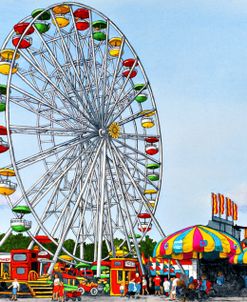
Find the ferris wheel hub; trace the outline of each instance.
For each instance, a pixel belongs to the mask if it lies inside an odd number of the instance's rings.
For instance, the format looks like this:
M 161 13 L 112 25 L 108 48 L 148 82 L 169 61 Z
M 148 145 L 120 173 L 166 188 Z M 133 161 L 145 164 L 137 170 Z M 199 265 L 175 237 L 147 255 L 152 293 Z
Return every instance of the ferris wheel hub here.
M 106 129 L 99 129 L 99 136 L 101 137 L 105 137 L 107 133 Z

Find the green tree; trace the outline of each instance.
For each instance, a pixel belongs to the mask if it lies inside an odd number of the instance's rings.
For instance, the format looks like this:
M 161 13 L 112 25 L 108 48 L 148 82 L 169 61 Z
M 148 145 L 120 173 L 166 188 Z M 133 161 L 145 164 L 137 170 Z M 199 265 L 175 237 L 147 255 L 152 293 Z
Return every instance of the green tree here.
M 146 258 L 148 258 L 148 257 L 153 255 L 153 251 L 157 243 L 154 239 L 150 238 L 150 236 L 149 235 L 145 236 L 145 239 L 140 242 L 140 252 L 143 253 Z

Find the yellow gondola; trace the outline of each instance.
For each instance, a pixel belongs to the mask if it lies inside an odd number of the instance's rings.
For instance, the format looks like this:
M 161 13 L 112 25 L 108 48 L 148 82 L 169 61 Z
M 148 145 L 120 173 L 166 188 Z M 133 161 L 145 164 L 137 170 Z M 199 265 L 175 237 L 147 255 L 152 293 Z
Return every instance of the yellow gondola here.
M 14 56 L 15 50 L 11 49 L 4 49 L 0 51 L 0 55 L 3 59 L 8 60 L 12 60 Z M 17 51 L 15 58 L 15 59 L 19 59 L 20 57 L 20 55 Z
M 145 116 L 146 117 L 150 117 L 154 115 L 155 115 L 156 111 L 154 110 L 143 110 L 140 114 Z
M 52 10 L 54 14 L 66 14 L 70 12 L 70 7 L 67 5 L 60 5 L 53 7 L 53 8 Z
M 113 47 L 120 47 L 122 43 L 122 38 L 118 37 L 114 37 L 109 40 L 109 44 Z
M 15 171 L 11 169 L 6 168 L 2 168 L 1 170 L 0 168 L 0 175 L 3 176 L 11 177 L 15 176 Z
M 63 260 L 70 261 L 74 260 L 73 259 L 73 257 L 66 255 L 61 255 L 59 258 Z
M 62 15 L 57 16 L 59 15 L 55 16 L 55 20 L 52 20 L 52 21 L 55 26 L 55 22 L 57 24 L 59 28 L 63 28 L 67 26 L 70 22 L 70 20 L 64 16 Z
M 118 57 L 120 52 L 120 47 L 122 43 L 122 38 L 118 37 L 114 37 L 109 40 L 109 43 L 112 48 L 109 50 L 109 54 L 114 57 Z
M 1 181 L 0 184 L 0 195 L 9 195 L 13 194 L 16 190 L 16 185 L 13 183 L 7 180 L 3 181 Z
M 150 128 L 154 127 L 155 124 L 152 118 L 148 118 L 146 117 L 142 119 L 141 123 L 143 128 Z
M 116 47 L 113 48 L 109 50 L 109 54 L 113 57 L 118 57 L 120 52 L 120 48 Z
M 154 208 L 156 203 L 154 200 L 151 200 L 147 203 L 153 208 Z
M 13 75 L 14 74 L 18 71 L 18 64 L 15 64 L 12 69 L 11 71 L 11 68 L 11 62 L 6 62 L 2 61 L 1 63 L 0 61 L 0 73 L 4 75 L 9 75 L 10 73 L 10 71 Z
M 145 196 L 146 195 L 151 194 L 149 195 L 153 194 L 157 194 L 157 190 L 153 189 L 148 189 L 144 191 Z

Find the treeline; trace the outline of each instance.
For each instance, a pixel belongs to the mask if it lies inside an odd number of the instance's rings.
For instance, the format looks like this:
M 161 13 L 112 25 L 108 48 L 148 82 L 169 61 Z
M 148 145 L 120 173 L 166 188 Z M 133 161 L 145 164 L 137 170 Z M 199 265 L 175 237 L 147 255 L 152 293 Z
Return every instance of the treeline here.
M 0 246 L 0 252 L 9 252 L 13 249 L 26 249 L 31 241 L 30 237 L 25 236 L 22 234 L 11 234 L 2 246 Z M 144 240 L 139 243 L 141 253 L 142 253 L 147 257 L 152 256 L 154 248 L 157 242 L 155 241 L 147 235 Z M 94 243 L 84 243 L 84 258 L 89 261 L 93 261 L 94 253 Z M 75 243 L 73 239 L 69 239 L 64 242 L 64 247 L 72 254 L 74 249 Z M 56 249 L 56 244 L 51 243 L 43 245 L 49 250 L 54 253 Z M 108 256 L 107 246 L 103 240 L 102 251 L 102 257 L 104 258 Z M 118 238 L 117 237 L 114 241 L 115 247 L 119 247 L 123 240 Z M 79 251 L 79 247 L 77 247 L 76 255 L 78 258 L 80 253 Z M 4 236 L 4 234 L 0 234 L 0 241 Z M 123 245 L 126 247 L 126 244 Z

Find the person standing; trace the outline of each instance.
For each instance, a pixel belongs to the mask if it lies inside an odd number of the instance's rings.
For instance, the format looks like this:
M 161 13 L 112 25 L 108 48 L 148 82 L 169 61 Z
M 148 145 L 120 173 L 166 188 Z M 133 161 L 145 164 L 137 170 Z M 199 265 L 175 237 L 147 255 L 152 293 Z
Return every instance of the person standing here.
M 12 295 L 11 300 L 13 301 L 17 301 L 17 291 L 21 290 L 20 289 L 20 285 L 17 279 L 15 278 L 13 282 L 12 283 L 8 288 L 9 290 L 12 286 Z
M 53 287 L 53 291 L 52 300 L 58 300 L 59 291 L 60 287 L 60 280 L 58 275 L 57 272 L 54 276 Z
M 123 280 L 120 285 L 120 296 L 123 297 L 124 297 L 125 293 L 125 281 Z
M 156 275 L 153 280 L 154 281 L 155 289 L 155 295 L 159 295 L 161 294 L 160 289 L 161 279 L 159 275 Z
M 139 296 L 141 291 L 141 279 L 139 273 L 136 273 L 135 276 L 134 280 L 136 287 L 137 291 L 136 289 L 136 295 Z
M 59 285 L 59 300 L 60 302 L 64 302 L 64 283 L 61 281 Z
M 170 294 L 170 285 L 171 285 L 167 278 L 165 278 L 163 283 L 164 293 L 166 297 L 167 295 L 167 298 Z
M 142 295 L 145 295 L 145 292 L 148 296 L 149 294 L 149 293 L 147 289 L 147 281 L 145 276 L 143 276 L 142 279 Z
M 171 299 L 172 300 L 176 300 L 177 289 L 178 281 L 181 280 L 177 277 L 175 278 L 173 278 L 172 281 L 171 296 L 170 295 Z

